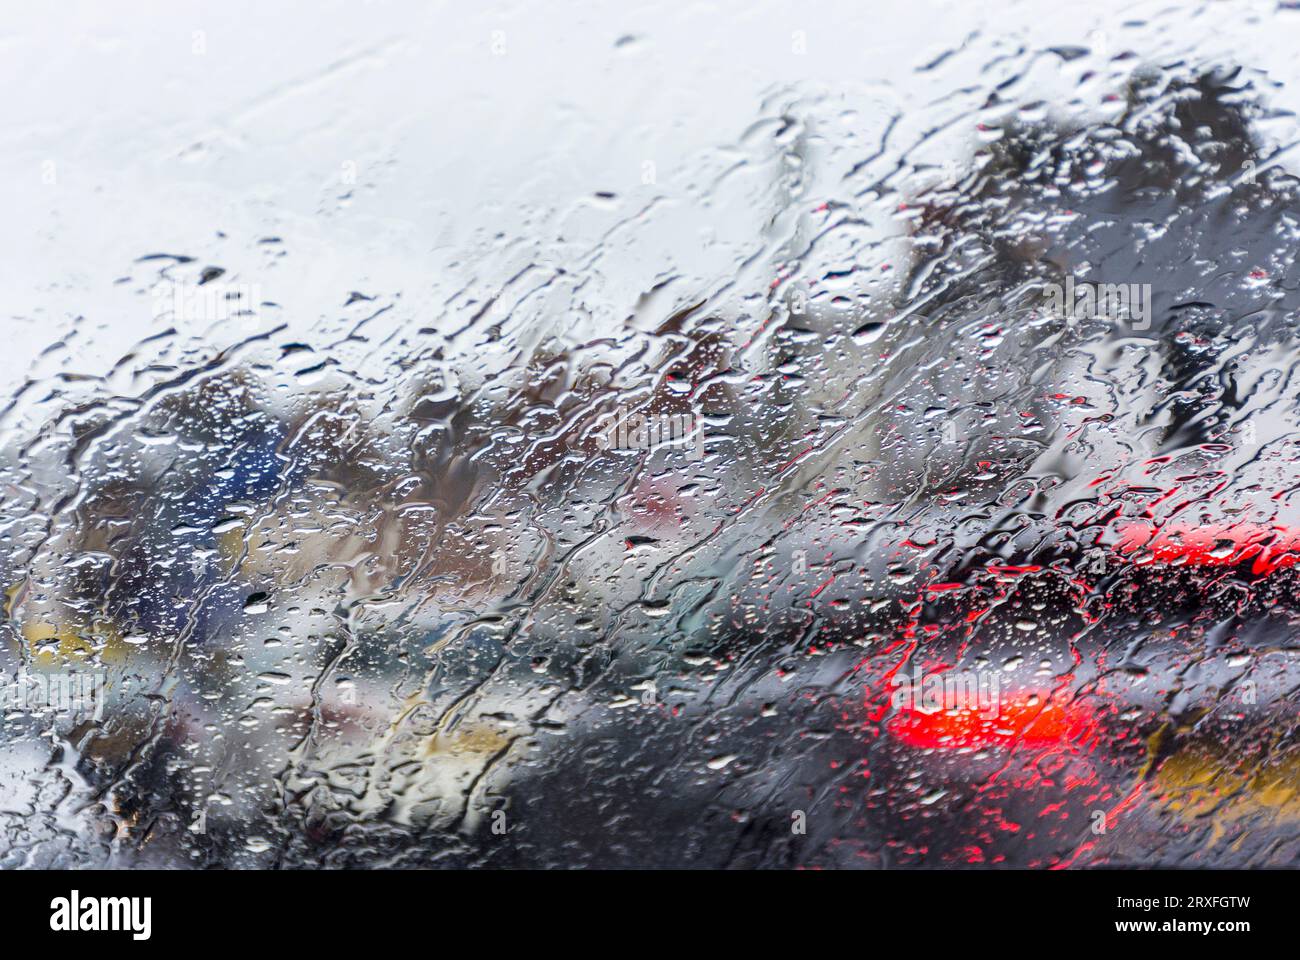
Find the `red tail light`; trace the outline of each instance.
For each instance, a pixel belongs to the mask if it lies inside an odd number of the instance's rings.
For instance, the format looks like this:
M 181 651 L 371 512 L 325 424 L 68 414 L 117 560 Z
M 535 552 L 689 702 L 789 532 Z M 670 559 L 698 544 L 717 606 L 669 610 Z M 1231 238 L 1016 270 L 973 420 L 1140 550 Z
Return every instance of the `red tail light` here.
M 1136 521 L 1119 526 L 1120 540 L 1115 544 L 1118 552 L 1135 556 L 1133 562 L 1140 565 L 1156 563 L 1195 566 L 1234 566 L 1253 559 L 1252 573 L 1259 575 L 1300 563 L 1300 530 L 1280 524 L 1213 524 L 1196 526 L 1174 523 L 1158 527 L 1147 521 Z
M 984 710 L 974 707 L 928 712 L 909 707 L 901 710 L 887 725 L 895 738 L 913 747 L 954 749 L 1003 747 L 1019 744 L 1031 746 L 1072 743 L 1086 739 L 1094 727 L 1094 718 L 1083 705 L 1063 705 L 1035 694 L 1019 694 L 1002 700 L 994 707 Z

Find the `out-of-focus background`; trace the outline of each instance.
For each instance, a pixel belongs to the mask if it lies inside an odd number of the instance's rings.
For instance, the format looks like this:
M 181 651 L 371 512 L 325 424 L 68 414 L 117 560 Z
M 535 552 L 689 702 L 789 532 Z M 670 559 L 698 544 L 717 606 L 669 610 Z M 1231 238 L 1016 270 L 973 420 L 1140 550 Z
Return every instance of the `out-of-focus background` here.
M 6 701 L 0 781 L 0 862 L 7 866 L 913 866 L 1292 865 L 1297 855 L 1295 514 L 1296 183 L 1299 9 L 1291 3 L 923 3 L 857 4 L 81 3 L 0 13 L 3 337 L 0 359 L 0 578 Z M 1123 285 L 1146 314 L 1054 313 L 1042 296 L 1069 283 Z

